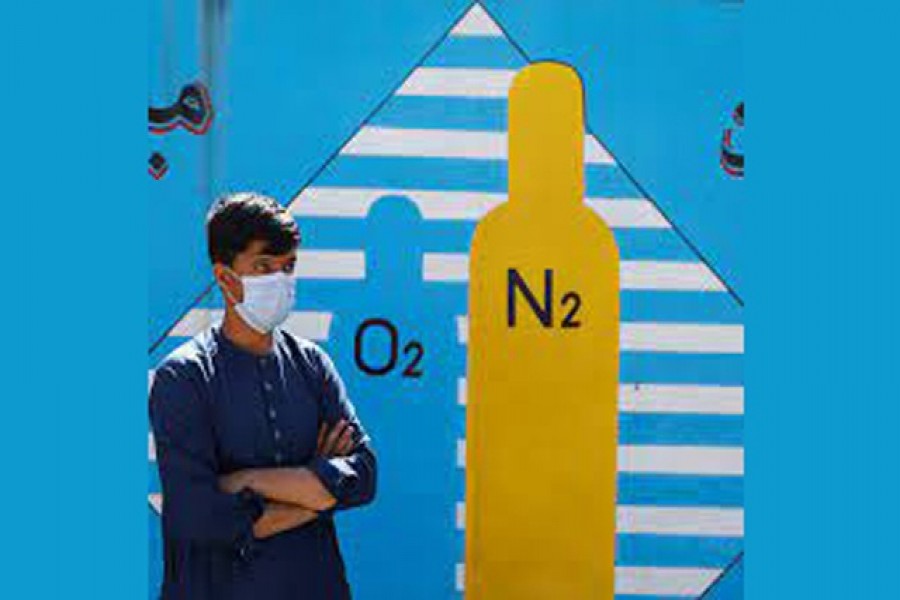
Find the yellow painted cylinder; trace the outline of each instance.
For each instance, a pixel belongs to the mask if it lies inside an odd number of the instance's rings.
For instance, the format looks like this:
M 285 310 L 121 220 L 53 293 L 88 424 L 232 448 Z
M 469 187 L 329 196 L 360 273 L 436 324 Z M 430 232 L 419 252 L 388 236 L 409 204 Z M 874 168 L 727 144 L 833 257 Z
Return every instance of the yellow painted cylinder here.
M 466 546 L 465 597 L 469 600 L 613 600 L 614 579 L 619 321 L 619 257 L 612 231 L 584 202 L 584 122 L 583 89 L 576 71 L 559 63 L 536 63 L 516 74 L 509 96 L 509 199 L 479 222 L 473 240 L 470 265 L 466 469 Z

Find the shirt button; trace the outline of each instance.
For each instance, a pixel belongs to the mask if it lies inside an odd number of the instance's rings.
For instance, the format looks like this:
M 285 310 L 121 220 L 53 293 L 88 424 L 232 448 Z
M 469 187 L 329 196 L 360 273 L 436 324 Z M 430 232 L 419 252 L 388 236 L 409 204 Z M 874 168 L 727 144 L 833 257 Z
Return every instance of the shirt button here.
M 267 381 L 263 383 L 263 388 L 268 392 L 270 392 L 272 389 L 272 384 Z
M 277 414 L 274 408 L 269 408 L 268 413 L 269 418 L 273 420 L 276 418 Z
M 276 429 L 275 431 L 274 429 L 274 437 L 276 441 L 280 440 L 281 436 L 281 435 L 280 431 Z
M 282 455 L 280 452 L 276 452 L 275 455 L 275 459 L 276 463 L 280 464 L 282 461 Z

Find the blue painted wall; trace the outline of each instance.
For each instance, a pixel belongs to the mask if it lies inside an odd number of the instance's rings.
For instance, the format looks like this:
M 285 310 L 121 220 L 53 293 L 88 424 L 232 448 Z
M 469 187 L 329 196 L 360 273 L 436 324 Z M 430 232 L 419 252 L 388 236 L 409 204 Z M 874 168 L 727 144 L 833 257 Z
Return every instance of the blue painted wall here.
M 384 127 L 494 131 L 505 130 L 505 101 L 392 96 L 414 66 L 517 69 L 532 58 L 571 61 L 585 80 L 589 126 L 618 162 L 587 168 L 588 196 L 618 199 L 648 198 L 666 228 L 630 227 L 615 231 L 624 260 L 705 265 L 720 290 L 623 290 L 623 321 L 739 327 L 743 319 L 739 257 L 742 181 L 727 176 L 719 167 L 719 144 L 735 104 L 742 99 L 740 6 L 732 3 L 599 2 L 484 2 L 505 35 L 489 38 L 446 37 L 450 26 L 472 6 L 470 2 L 389 1 L 222 3 L 217 20 L 171 0 L 151 5 L 151 22 L 158 34 L 151 50 L 151 104 L 168 104 L 185 81 L 199 79 L 211 83 L 216 117 L 209 135 L 196 137 L 184 131 L 152 137 L 150 146 L 170 158 L 170 173 L 155 185 L 151 206 L 149 367 L 185 339 L 164 334 L 190 308 L 221 308 L 218 294 L 201 295 L 210 282 L 203 236 L 203 215 L 211 199 L 222 191 L 252 189 L 271 194 L 287 205 L 308 187 L 398 188 L 504 193 L 506 162 L 335 154 L 362 124 Z M 414 198 L 394 195 L 377 201 L 364 217 L 298 215 L 306 250 L 365 252 L 365 277 L 351 280 L 320 278 L 299 281 L 297 310 L 329 313 L 331 321 L 324 346 L 334 356 L 381 455 L 385 478 L 377 505 L 342 516 L 340 525 L 353 585 L 361 599 L 458 597 L 456 566 L 462 559 L 463 533 L 456 526 L 456 505 L 464 496 L 464 474 L 456 464 L 456 443 L 464 434 L 464 407 L 458 406 L 458 381 L 465 376 L 465 348 L 459 339 L 457 318 L 466 314 L 466 282 L 423 282 L 423 253 L 467 253 L 474 221 L 425 218 Z M 743 472 L 684 475 L 624 473 L 620 479 L 620 505 L 738 510 L 743 506 Z M 687 568 L 717 573 L 743 549 L 742 533 L 697 536 L 621 533 L 616 564 L 625 568 Z M 622 414 L 621 443 L 743 450 L 743 410 L 738 414 Z M 622 381 L 637 384 L 722 386 L 743 390 L 742 352 L 623 353 Z M 404 338 L 423 342 L 425 378 L 365 377 L 352 362 L 352 340 L 362 320 L 379 316 L 391 318 Z M 159 579 L 157 516 L 150 514 L 150 597 Z M 159 490 L 154 463 L 148 467 L 151 492 Z M 704 589 L 686 586 L 679 597 L 698 597 Z M 663 594 L 619 594 L 619 600 Z

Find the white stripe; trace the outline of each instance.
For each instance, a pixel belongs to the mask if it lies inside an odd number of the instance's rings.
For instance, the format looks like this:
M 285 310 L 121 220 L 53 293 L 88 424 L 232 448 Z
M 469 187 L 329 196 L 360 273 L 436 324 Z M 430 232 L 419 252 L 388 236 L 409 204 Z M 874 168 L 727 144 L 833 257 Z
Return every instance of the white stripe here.
M 148 494 L 148 501 L 150 506 L 157 514 L 161 515 L 163 507 L 163 498 L 161 494 L 157 493 Z
M 462 253 L 442 253 L 426 252 L 422 254 L 423 266 L 423 281 L 458 282 L 467 282 L 469 278 L 469 255 Z
M 702 263 L 663 261 L 620 261 L 620 289 L 624 290 L 722 292 L 724 289 L 709 269 Z M 469 281 L 469 255 L 464 253 L 427 253 L 423 254 L 423 277 L 425 281 L 435 281 L 459 283 Z
M 684 324 L 680 323 L 642 323 L 621 323 L 620 334 L 620 347 L 622 351 L 645 352 L 699 353 L 722 354 L 743 354 L 743 325 Z
M 704 592 L 721 573 L 721 569 L 672 567 L 615 567 L 615 593 L 620 595 L 673 596 L 683 596 L 687 598 L 695 598 Z M 458 592 L 464 592 L 464 563 L 456 563 L 456 583 Z
M 610 228 L 617 229 L 670 229 L 671 225 L 652 203 L 643 199 L 620 199 L 586 198 L 586 204 L 596 212 Z
M 148 432 L 148 458 L 150 462 L 156 462 L 157 458 L 155 440 L 152 432 Z
M 743 476 L 743 448 L 737 447 L 639 445 L 620 445 L 618 449 L 618 473 L 643 473 L 693 475 Z M 457 468 L 466 469 L 466 440 L 457 439 Z
M 415 203 L 425 219 L 444 220 L 466 220 L 477 221 L 493 208 L 506 201 L 506 195 L 480 192 L 432 190 L 419 190 L 396 188 L 374 188 L 312 187 L 304 190 L 290 205 L 292 213 L 299 216 L 359 218 L 365 218 L 376 201 L 385 196 L 403 196 Z
M 620 446 L 618 454 L 618 472 L 641 473 L 699 475 L 736 476 L 744 475 L 743 447 L 671 446 L 648 446 Z
M 716 508 L 633 506 L 618 506 L 617 511 L 617 534 L 641 534 L 708 537 L 744 537 L 744 516 L 743 509 L 735 508 Z M 466 502 L 456 502 L 456 529 L 463 532 L 466 527 Z
M 513 80 L 516 74 L 516 70 L 498 69 L 420 67 L 414 70 L 397 91 L 396 95 L 405 96 L 491 98 L 506 99 Z
M 725 288 L 721 282 L 706 265 L 700 262 L 656 261 L 622 261 L 620 275 L 620 289 L 636 290 L 694 291 L 709 292 L 726 292 Z
M 457 379 L 457 401 L 458 405 L 462 406 L 466 406 L 467 402 L 467 379 L 463 377 Z
M 653 506 L 618 506 L 617 511 L 617 533 L 624 534 L 676 535 L 706 537 L 744 537 L 744 509 L 734 508 L 657 507 Z
M 742 415 L 744 411 L 744 388 L 735 386 L 647 384 L 623 383 L 619 385 L 619 410 L 624 413 L 692 414 L 705 415 Z M 467 384 L 466 378 L 458 378 L 458 404 L 465 404 Z
M 170 331 L 168 335 L 171 337 L 192 337 L 214 324 L 221 321 L 223 314 L 223 310 L 219 309 L 202 309 L 196 308 L 190 310 Z
M 328 340 L 331 322 L 333 317 L 332 313 L 307 311 L 294 311 L 289 315 L 282 328 L 298 336 L 315 341 Z M 173 337 L 194 337 L 208 327 L 221 321 L 223 313 L 222 309 L 191 309 L 187 315 L 173 328 L 169 335 Z
M 744 388 L 734 386 L 668 385 L 654 384 L 621 384 L 619 390 L 619 405 L 621 411 L 632 413 L 667 413 L 733 415 L 742 415 L 744 411 Z
M 297 254 L 297 260 L 294 275 L 299 279 L 324 279 L 357 280 L 365 279 L 366 275 L 365 253 L 360 251 L 312 250 L 299 250 Z
M 457 130 L 447 129 L 416 129 L 367 126 L 360 129 L 351 141 L 340 151 L 344 155 L 441 158 L 483 160 L 506 160 L 508 145 L 506 132 Z M 585 163 L 590 164 L 613 164 L 612 158 L 593 136 L 585 136 Z
M 620 327 L 620 350 L 632 352 L 677 353 L 743 354 L 743 325 L 723 325 L 666 323 L 621 322 Z M 468 344 L 469 335 L 468 316 L 458 316 L 457 321 L 457 340 L 462 345 Z
M 347 155 L 380 156 L 402 156 L 475 159 L 498 159 L 506 156 L 506 137 L 504 133 L 480 131 L 404 129 L 368 126 L 361 129 L 341 153 Z
M 484 10 L 480 5 L 476 4 L 452 30 L 450 35 L 456 37 L 464 37 L 468 36 L 479 37 L 502 37 L 502 32 L 498 26 L 494 21 Z
M 615 161 L 612 156 L 605 147 L 601 144 L 597 138 L 590 134 L 585 134 L 584 158 L 585 164 L 605 164 L 614 165 Z
M 290 204 L 291 211 L 296 216 L 309 217 L 365 218 L 376 201 L 385 196 L 403 196 L 416 204 L 425 220 L 451 220 L 478 221 L 492 209 L 506 201 L 506 194 L 469 191 L 421 190 L 394 188 L 310 187 L 301 192 Z M 585 202 L 613 229 L 667 229 L 671 226 L 651 202 L 637 198 L 586 198 Z
M 720 573 L 721 569 L 669 567 L 615 567 L 615 593 L 622 595 L 673 596 L 683 596 L 691 598 L 695 598 L 704 592 L 713 582 Z
M 329 338 L 329 334 L 333 313 L 305 311 L 295 311 L 290 314 L 288 318 L 282 326 L 282 328 L 299 337 L 315 341 L 324 341 Z

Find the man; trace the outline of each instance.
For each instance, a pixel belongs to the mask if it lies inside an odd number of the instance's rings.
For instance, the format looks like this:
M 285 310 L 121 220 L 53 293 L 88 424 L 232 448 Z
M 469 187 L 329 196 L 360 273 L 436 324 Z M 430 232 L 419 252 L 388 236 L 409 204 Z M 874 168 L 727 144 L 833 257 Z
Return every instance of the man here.
M 165 358 L 156 370 L 150 393 L 150 411 L 163 494 L 164 577 L 161 600 L 347 600 L 350 595 L 332 516 L 333 511 L 371 503 L 376 487 L 376 458 L 331 359 L 317 345 L 281 329 L 293 305 L 295 283 L 293 275 L 300 235 L 291 214 L 271 198 L 253 194 L 237 194 L 221 200 L 211 208 L 207 221 L 208 248 L 214 275 L 226 303 L 223 321 L 198 335 Z

